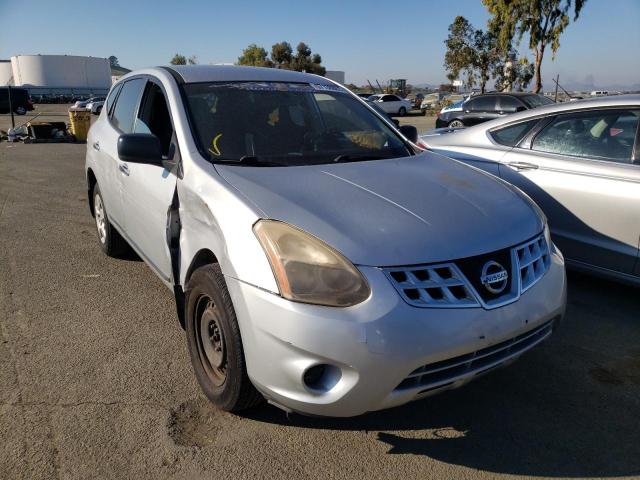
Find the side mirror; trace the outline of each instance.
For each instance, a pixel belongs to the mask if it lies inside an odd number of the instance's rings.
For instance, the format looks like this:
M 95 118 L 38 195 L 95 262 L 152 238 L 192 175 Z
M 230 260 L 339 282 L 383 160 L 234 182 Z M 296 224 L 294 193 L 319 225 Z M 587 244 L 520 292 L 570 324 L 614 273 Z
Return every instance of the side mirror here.
M 121 160 L 126 162 L 146 164 L 161 165 L 162 161 L 162 153 L 160 141 L 155 135 L 138 133 L 123 134 L 118 138 L 117 147 L 118 155 Z
M 412 142 L 416 143 L 418 139 L 418 132 L 416 127 L 411 125 L 403 125 L 399 127 L 399 131 L 408 139 Z

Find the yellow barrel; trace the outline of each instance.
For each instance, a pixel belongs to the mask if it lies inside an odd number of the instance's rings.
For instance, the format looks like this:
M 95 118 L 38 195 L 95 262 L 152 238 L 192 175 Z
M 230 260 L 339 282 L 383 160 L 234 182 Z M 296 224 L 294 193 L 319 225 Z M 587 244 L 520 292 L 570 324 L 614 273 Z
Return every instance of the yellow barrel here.
M 69 110 L 70 128 L 71 132 L 75 137 L 77 141 L 86 141 L 88 132 L 91 122 L 91 111 L 83 108 L 77 108 L 71 107 Z

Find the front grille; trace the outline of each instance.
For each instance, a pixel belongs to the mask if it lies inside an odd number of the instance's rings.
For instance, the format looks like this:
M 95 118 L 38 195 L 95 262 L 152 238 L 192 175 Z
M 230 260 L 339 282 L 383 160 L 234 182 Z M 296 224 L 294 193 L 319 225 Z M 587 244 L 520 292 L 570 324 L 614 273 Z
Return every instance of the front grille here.
M 487 309 L 496 308 L 517 300 L 522 293 L 534 285 L 548 270 L 550 263 L 549 249 L 543 234 L 518 246 L 476 256 L 439 264 L 396 267 L 390 267 L 382 269 L 404 301 L 413 306 L 425 308 L 446 308 L 483 307 Z M 488 262 L 498 262 L 509 275 L 503 290 L 498 292 L 493 292 L 482 283 L 483 269 Z
M 464 355 L 422 366 L 414 370 L 398 385 L 394 391 L 399 391 L 420 388 L 420 393 L 450 385 L 462 377 L 473 376 L 483 373 L 525 352 L 550 335 L 553 328 L 553 320 L 530 331 L 498 344 Z
M 522 293 L 527 290 L 539 280 L 549 267 L 550 261 L 549 250 L 543 235 L 542 235 L 521 246 L 516 248 L 516 258 L 518 263 L 521 286 Z
M 479 305 L 469 288 L 465 278 L 454 264 L 441 264 L 437 265 L 398 269 L 388 269 L 387 274 L 404 300 L 413 305 L 420 306 L 435 306 L 443 308 L 450 307 L 474 307 Z

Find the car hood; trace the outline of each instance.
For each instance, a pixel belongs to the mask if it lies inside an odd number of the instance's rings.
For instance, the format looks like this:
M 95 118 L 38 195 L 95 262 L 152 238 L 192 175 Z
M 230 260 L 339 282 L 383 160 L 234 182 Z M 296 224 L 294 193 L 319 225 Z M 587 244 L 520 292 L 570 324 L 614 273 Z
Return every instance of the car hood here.
M 481 254 L 518 244 L 541 232 L 542 221 L 532 204 L 516 190 L 495 177 L 440 155 L 425 151 L 422 155 L 396 159 L 325 165 L 289 167 L 252 167 L 215 165 L 221 175 L 269 218 L 284 221 L 316 236 L 339 251 L 355 264 L 375 266 L 407 265 L 445 261 Z

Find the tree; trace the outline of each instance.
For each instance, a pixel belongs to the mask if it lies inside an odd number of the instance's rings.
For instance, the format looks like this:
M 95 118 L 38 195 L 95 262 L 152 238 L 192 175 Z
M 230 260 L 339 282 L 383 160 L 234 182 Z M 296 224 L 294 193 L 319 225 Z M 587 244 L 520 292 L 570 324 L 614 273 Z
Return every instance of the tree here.
M 284 41 L 283 42 L 277 43 L 272 46 L 271 55 L 271 60 L 276 68 L 290 69 L 293 57 L 291 45 L 288 42 Z
M 119 67 L 119 61 L 117 57 L 112 55 L 113 56 L 108 57 L 109 62 L 111 67 Z
M 196 65 L 197 63 L 197 58 L 194 54 L 187 59 L 187 64 L 192 65 Z
M 187 59 L 184 55 L 176 53 L 172 59 L 170 60 L 170 64 L 175 65 L 186 65 L 187 63 Z
M 253 66 L 268 67 L 272 67 L 273 63 L 268 57 L 267 51 L 263 48 L 259 47 L 255 44 L 251 44 L 243 50 L 242 55 L 238 59 L 237 64 L 240 65 Z
M 525 33 L 529 35 L 529 48 L 534 52 L 534 72 L 535 80 L 534 93 L 539 93 L 542 88 L 541 65 L 546 48 L 550 45 L 553 59 L 560 45 L 559 41 L 562 33 L 570 21 L 569 13 L 573 5 L 574 22 L 576 21 L 586 0 L 482 0 L 492 16 L 489 22 L 489 28 L 496 36 L 499 48 L 506 52 L 515 37 L 518 43 L 523 37 Z
M 482 94 L 484 93 L 492 71 L 501 58 L 497 45 L 495 34 L 474 28 L 468 20 L 461 16 L 457 16 L 449 27 L 449 35 L 445 43 L 447 48 L 444 65 L 448 73 L 447 77 L 451 80 L 459 77 L 463 71 L 466 76 L 465 85 L 471 89 L 477 82 L 480 86 Z
M 518 59 L 516 50 L 512 49 L 507 56 L 505 60 L 499 62 L 494 66 L 493 75 L 496 80 L 495 85 L 495 90 L 506 91 L 522 91 L 527 88 L 534 75 L 534 65 L 528 61 L 525 57 Z

